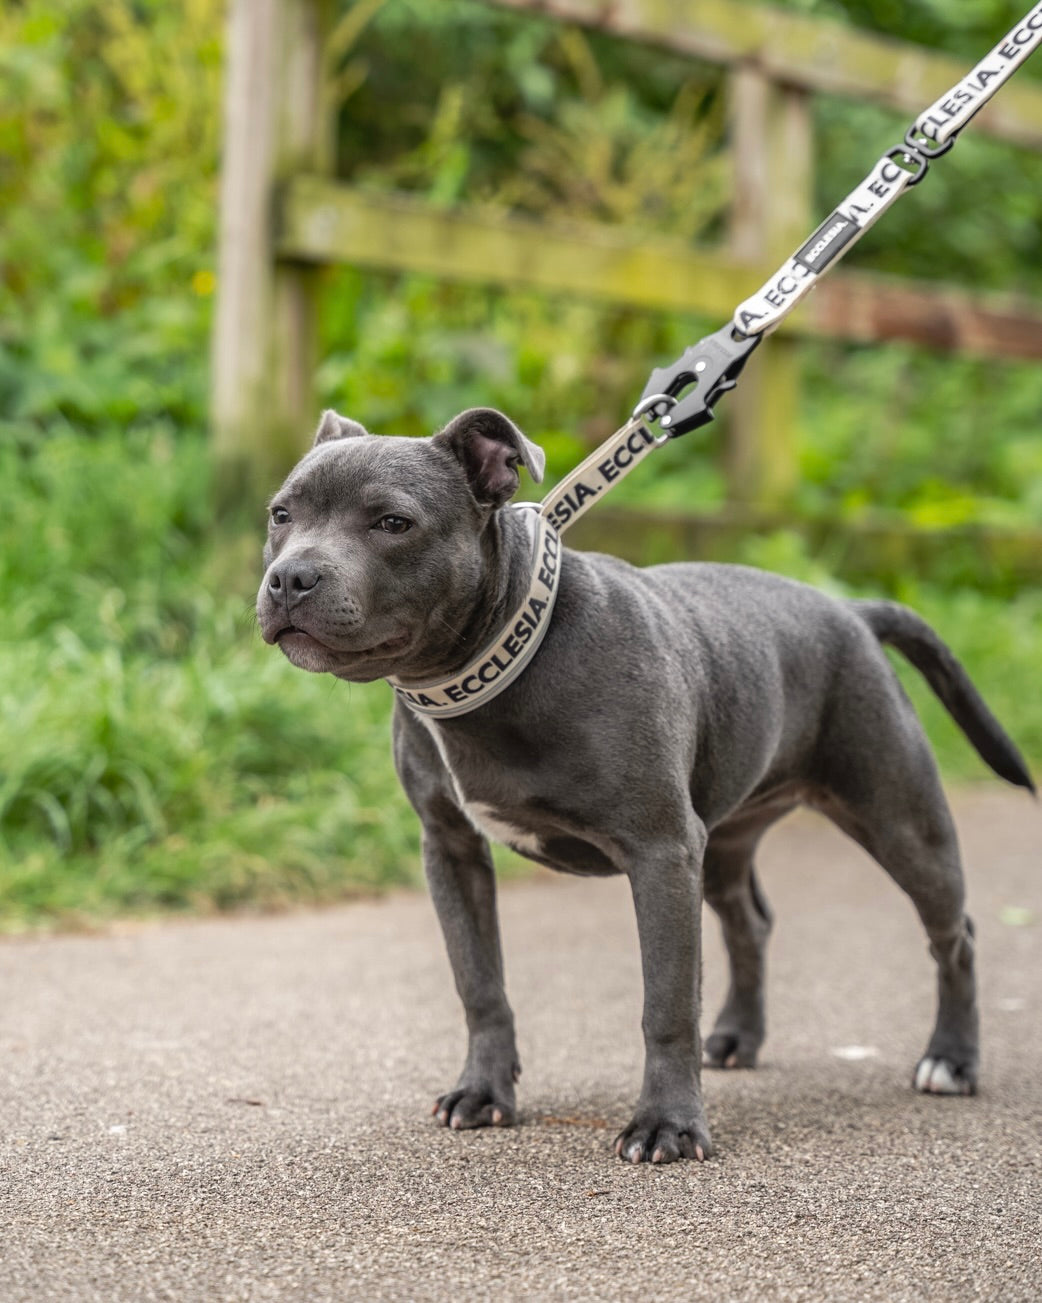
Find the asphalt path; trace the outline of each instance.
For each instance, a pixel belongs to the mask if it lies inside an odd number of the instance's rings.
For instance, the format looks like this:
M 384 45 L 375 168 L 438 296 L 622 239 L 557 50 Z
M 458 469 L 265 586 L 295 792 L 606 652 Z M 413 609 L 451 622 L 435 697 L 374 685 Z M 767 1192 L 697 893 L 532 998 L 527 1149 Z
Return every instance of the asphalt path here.
M 994 785 L 955 796 L 978 934 L 984 1044 L 982 1093 L 975 1099 L 921 1098 L 908 1085 L 932 1021 L 933 969 L 911 907 L 878 867 L 819 818 L 800 814 L 765 841 L 761 875 L 777 917 L 769 968 L 769 1036 L 758 1071 L 705 1074 L 707 1105 L 717 1156 L 705 1164 L 624 1166 L 609 1150 L 637 1095 L 641 1068 L 639 960 L 627 883 L 540 876 L 501 890 L 507 970 L 524 1065 L 517 1128 L 449 1133 L 428 1116 L 434 1096 L 453 1082 L 463 1051 L 462 1020 L 430 901 L 408 894 L 312 913 L 125 925 L 101 935 L 15 939 L 0 943 L 0 1300 L 661 1300 L 1036 1300 L 1042 1297 L 1042 810 L 1027 797 Z M 706 917 L 706 1014 L 720 1000 L 725 975 L 718 928 Z

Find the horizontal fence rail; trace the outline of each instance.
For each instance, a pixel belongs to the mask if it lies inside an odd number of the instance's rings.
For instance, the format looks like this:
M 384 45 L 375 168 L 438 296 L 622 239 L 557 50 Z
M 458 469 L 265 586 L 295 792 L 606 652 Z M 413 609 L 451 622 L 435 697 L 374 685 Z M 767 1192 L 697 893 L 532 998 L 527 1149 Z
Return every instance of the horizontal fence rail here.
M 728 317 L 737 301 L 760 286 L 774 268 L 663 240 L 651 240 L 601 225 L 528 220 L 464 207 L 434 210 L 424 200 L 364 191 L 318 176 L 300 175 L 285 185 L 276 209 L 276 248 L 280 257 L 311 263 L 350 262 L 361 266 L 426 273 L 446 279 L 574 294 L 627 306 Z M 1042 310 L 1006 295 L 973 294 L 950 287 L 862 273 L 833 273 L 783 325 L 781 332 L 865 342 L 897 339 L 983 357 L 1042 358 Z

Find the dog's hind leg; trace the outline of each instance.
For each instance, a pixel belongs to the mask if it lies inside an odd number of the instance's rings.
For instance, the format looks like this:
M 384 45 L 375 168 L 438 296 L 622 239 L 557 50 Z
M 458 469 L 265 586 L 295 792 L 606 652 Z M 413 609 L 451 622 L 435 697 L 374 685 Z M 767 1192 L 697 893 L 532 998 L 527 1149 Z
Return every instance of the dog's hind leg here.
M 925 818 L 922 813 L 868 825 L 858 816 L 832 816 L 869 852 L 911 898 L 929 939 L 929 950 L 937 965 L 938 1005 L 936 1025 L 912 1079 L 917 1090 L 937 1094 L 972 1094 L 976 1092 L 979 1061 L 979 1036 L 975 981 L 973 925 L 964 911 L 964 887 L 959 848 L 949 813 L 938 783 L 938 803 Z
M 709 837 L 704 866 L 704 898 L 719 918 L 729 962 L 729 985 L 726 999 L 704 1044 L 703 1061 L 708 1068 L 753 1068 L 765 1034 L 764 989 L 766 944 L 773 919 L 754 871 L 754 852 L 766 826 L 786 811 L 782 810 L 753 821 L 748 818 L 720 825 Z
M 827 784 L 830 793 L 818 804 L 820 809 L 876 859 L 911 900 L 927 933 L 930 951 L 937 965 L 938 1005 L 936 1025 L 912 1078 L 917 1091 L 935 1094 L 974 1094 L 978 1083 L 979 1043 L 972 921 L 965 915 L 965 888 L 957 836 L 935 762 L 912 708 L 903 696 L 897 709 L 874 716 L 871 744 L 845 749 Z

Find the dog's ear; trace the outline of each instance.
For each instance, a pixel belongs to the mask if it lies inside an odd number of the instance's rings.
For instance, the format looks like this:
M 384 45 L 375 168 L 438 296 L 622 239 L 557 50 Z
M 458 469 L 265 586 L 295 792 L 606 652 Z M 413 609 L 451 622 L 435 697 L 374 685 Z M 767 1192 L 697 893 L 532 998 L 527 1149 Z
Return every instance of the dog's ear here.
M 331 409 L 326 409 L 323 413 L 315 435 L 313 447 L 330 440 L 351 437 L 357 437 L 368 433 L 362 425 L 348 418 L 341 416 Z
M 434 443 L 449 449 L 461 464 L 467 476 L 472 492 L 479 502 L 500 506 L 510 499 L 520 486 L 518 467 L 523 464 L 535 482 L 542 482 L 546 456 L 540 448 L 525 437 L 515 424 L 499 411 L 489 408 L 474 408 L 460 414 L 434 438 Z

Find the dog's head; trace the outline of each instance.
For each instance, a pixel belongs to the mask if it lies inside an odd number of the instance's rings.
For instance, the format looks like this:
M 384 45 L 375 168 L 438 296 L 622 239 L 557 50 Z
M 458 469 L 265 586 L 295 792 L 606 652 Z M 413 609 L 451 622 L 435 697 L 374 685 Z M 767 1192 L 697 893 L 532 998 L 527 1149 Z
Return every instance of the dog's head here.
M 297 464 L 271 502 L 257 614 L 263 636 L 300 668 L 361 682 L 394 675 L 440 672 L 453 660 L 480 603 L 491 560 L 489 524 L 518 489 L 521 464 L 538 482 L 542 477 L 544 456 L 503 413 L 485 408 L 466 411 L 429 440 L 375 435 L 331 410 L 323 414 L 311 451 Z

